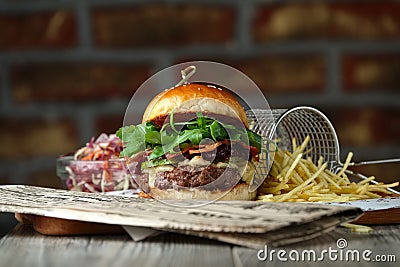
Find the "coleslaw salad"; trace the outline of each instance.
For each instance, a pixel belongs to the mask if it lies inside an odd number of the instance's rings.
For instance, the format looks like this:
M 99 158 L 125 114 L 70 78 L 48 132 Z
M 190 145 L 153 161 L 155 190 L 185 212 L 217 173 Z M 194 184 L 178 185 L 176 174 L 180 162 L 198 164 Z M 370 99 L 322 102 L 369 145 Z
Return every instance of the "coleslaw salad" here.
M 85 146 L 79 149 L 72 155 L 66 156 L 62 156 L 57 159 L 57 174 L 63 181 L 67 189 L 75 191 L 94 192 L 106 192 L 133 189 L 138 188 L 128 169 L 124 158 L 120 158 L 120 153 L 123 149 L 121 140 L 116 135 L 112 134 L 108 135 L 103 133 L 96 139 L 92 138 Z

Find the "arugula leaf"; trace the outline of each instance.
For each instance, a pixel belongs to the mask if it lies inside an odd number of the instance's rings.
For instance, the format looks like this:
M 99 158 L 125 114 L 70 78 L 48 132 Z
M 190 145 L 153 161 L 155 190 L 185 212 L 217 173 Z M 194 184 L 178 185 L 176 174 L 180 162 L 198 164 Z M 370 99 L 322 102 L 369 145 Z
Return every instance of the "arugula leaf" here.
M 223 124 L 223 125 L 225 129 L 234 130 L 240 130 L 238 128 L 233 125 L 225 124 Z
M 231 133 L 231 139 L 234 140 L 241 140 L 242 134 L 243 133 L 239 133 L 238 132 L 234 133 Z
M 170 134 L 165 131 L 161 131 L 161 140 L 162 144 L 169 144 L 175 142 L 176 139 L 178 135 L 175 133 Z
M 155 160 L 149 161 L 151 160 L 142 163 L 141 165 L 141 169 L 152 167 L 163 165 L 172 164 L 172 161 L 165 159 L 157 159 L 159 160 Z
M 153 122 L 147 122 L 143 125 L 145 126 L 145 130 L 146 132 L 155 131 L 160 131 L 161 128 Z
M 164 149 L 162 146 L 157 146 L 148 157 L 149 160 L 153 160 L 165 154 Z
M 189 124 L 185 126 L 190 130 L 197 129 L 198 129 L 198 125 L 197 124 L 193 125 L 194 124 Z
M 192 144 L 199 144 L 202 139 L 200 130 L 199 129 L 195 130 L 185 130 L 180 133 L 180 134 L 175 136 L 171 135 L 170 136 L 166 135 L 166 136 L 169 142 L 166 142 L 167 140 L 163 139 L 164 146 L 157 146 L 149 156 L 148 158 L 151 160 L 155 159 L 162 156 L 166 153 L 175 153 L 174 148 L 178 147 L 180 144 L 184 143 L 189 140 L 190 141 L 194 143 Z
M 140 124 L 136 126 L 132 125 L 123 127 L 118 130 L 116 134 L 122 141 L 125 147 L 121 153 L 120 154 L 121 157 L 125 156 L 129 157 L 145 149 L 145 128 L 144 124 Z
M 221 141 L 227 139 L 245 142 L 261 151 L 262 137 L 251 130 L 238 128 L 233 125 L 224 124 L 214 119 L 204 116 L 199 112 L 197 112 L 197 118 L 188 122 L 174 122 L 173 110 L 172 109 L 169 122 L 160 127 L 152 122 L 148 122 L 134 126 L 126 126 L 119 129 L 116 134 L 123 142 L 125 147 L 120 156 L 130 156 L 146 149 L 146 147 L 154 149 L 148 158 L 151 162 L 168 153 L 177 153 L 174 149 L 178 147 L 186 147 L 190 145 L 198 145 L 202 139 L 211 138 L 215 141 Z M 175 127 L 177 125 L 183 126 L 179 133 Z
M 145 142 L 149 144 L 162 144 L 161 135 L 162 134 L 158 131 L 150 131 L 145 133 Z
M 197 118 L 196 117 L 197 124 L 199 129 L 204 129 L 206 126 L 206 117 L 203 116 L 201 112 L 196 112 Z
M 191 134 L 195 132 L 197 130 L 185 130 L 181 132 L 175 142 L 176 145 L 175 146 L 182 143 L 186 142 L 190 138 Z
M 116 135 L 120 140 L 124 139 L 122 137 L 123 127 L 122 127 L 118 129 L 116 133 Z M 128 127 L 127 125 L 126 127 Z
M 200 143 L 203 138 L 202 131 L 199 129 L 194 129 L 192 130 L 188 130 L 186 131 L 190 131 L 190 135 L 188 136 L 189 140 L 192 144 L 197 145 Z
M 226 139 L 228 138 L 228 135 L 226 131 L 217 121 L 213 121 L 209 127 L 210 129 L 210 133 L 214 141 Z
M 249 145 L 252 146 L 256 147 L 259 150 L 257 151 L 261 151 L 262 137 L 256 133 L 249 130 L 247 130 L 248 139 L 249 141 Z

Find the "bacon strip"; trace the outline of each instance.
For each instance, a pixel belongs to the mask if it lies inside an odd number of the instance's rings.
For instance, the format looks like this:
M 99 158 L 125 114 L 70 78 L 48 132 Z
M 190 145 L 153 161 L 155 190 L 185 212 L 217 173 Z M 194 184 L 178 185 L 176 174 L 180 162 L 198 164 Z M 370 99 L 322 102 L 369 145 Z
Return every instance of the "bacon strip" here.
M 173 154 L 168 153 L 165 155 L 167 159 L 171 160 L 172 159 L 180 155 L 183 155 L 187 153 L 190 155 L 197 154 L 205 153 L 213 151 L 223 144 L 229 145 L 230 147 L 231 143 L 229 140 L 225 139 L 225 140 L 214 143 L 201 145 L 195 145 L 188 147 L 184 149 L 179 153 Z M 257 159 L 258 157 L 259 152 L 257 148 L 252 146 L 249 146 L 244 143 L 240 141 L 232 141 L 236 144 L 242 147 L 243 147 L 244 150 L 248 150 L 251 157 Z
M 223 144 L 223 142 L 218 142 L 211 144 L 207 145 L 203 145 L 205 146 L 199 149 L 193 149 L 189 150 L 189 154 L 197 154 L 206 152 L 210 152 L 214 150 L 219 146 Z

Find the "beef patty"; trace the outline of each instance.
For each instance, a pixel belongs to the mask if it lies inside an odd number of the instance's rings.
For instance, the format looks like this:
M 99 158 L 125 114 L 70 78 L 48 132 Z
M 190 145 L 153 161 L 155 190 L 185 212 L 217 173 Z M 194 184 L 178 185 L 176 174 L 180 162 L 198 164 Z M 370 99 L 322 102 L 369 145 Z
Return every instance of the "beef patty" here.
M 154 186 L 160 189 L 167 189 L 174 188 L 172 189 L 189 188 L 204 186 L 202 189 L 211 191 L 216 190 L 220 190 L 224 191 L 230 189 L 238 183 L 241 179 L 241 177 L 238 170 L 233 168 L 220 168 L 212 166 L 201 167 L 181 166 L 183 167 L 178 167 L 171 171 L 157 172 Z

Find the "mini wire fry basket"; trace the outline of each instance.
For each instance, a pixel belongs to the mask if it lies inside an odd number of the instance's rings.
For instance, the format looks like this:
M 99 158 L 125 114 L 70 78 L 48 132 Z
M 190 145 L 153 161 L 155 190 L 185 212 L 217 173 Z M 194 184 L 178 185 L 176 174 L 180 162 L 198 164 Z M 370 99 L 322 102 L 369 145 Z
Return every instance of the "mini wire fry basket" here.
M 260 162 L 257 167 L 256 173 L 250 186 L 250 191 L 254 191 L 261 185 L 268 174 L 273 160 L 273 149 L 271 149 L 271 140 L 279 140 L 279 142 L 272 142 L 273 146 L 277 146 L 283 150 L 292 151 L 292 139 L 294 138 L 300 143 L 309 136 L 310 140 L 305 149 L 311 151 L 307 154 L 315 163 L 321 156 L 327 162 L 329 170 L 336 173 L 340 171 L 344 165 L 340 160 L 339 139 L 332 124 L 326 116 L 316 108 L 304 106 L 300 106 L 290 109 L 274 109 L 270 110 L 264 109 L 247 110 L 250 128 L 262 136 L 265 149 L 260 156 Z M 395 159 L 390 159 L 360 162 L 358 163 L 350 163 L 349 166 L 363 165 L 383 163 L 400 162 L 399 158 Z M 363 174 L 354 172 L 346 169 L 346 173 L 362 179 L 368 179 Z M 392 189 L 388 189 L 394 193 L 400 193 Z

